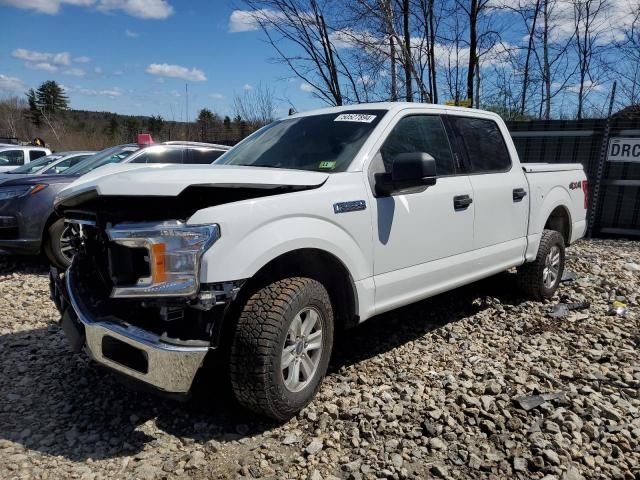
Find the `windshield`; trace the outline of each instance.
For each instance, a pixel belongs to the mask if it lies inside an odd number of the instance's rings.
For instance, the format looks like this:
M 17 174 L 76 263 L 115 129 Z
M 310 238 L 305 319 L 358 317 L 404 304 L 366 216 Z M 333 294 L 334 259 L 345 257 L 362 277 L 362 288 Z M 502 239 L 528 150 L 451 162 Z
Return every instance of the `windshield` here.
M 237 165 L 335 172 L 345 171 L 365 141 L 384 115 L 387 110 L 354 110 L 336 113 L 317 115 L 280 120 L 265 127 L 254 134 L 222 156 L 215 164 Z
M 112 147 L 99 152 L 74 166 L 64 171 L 64 175 L 83 175 L 97 168 L 107 164 L 115 163 L 119 163 L 133 153 L 139 150 L 141 148 L 136 145 L 119 145 L 121 146 Z
M 64 157 L 62 156 L 64 155 L 56 154 L 46 156 L 42 157 L 28 163 L 7 173 L 16 174 L 33 174 L 54 162 Z

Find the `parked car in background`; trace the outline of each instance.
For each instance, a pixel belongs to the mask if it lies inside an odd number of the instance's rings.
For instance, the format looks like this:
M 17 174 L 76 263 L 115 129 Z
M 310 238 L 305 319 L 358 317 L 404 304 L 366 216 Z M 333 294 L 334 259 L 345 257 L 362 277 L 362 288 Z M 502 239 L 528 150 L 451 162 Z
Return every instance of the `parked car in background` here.
M 0 173 L 10 171 L 37 159 L 52 153 L 50 149 L 43 147 L 12 145 L 0 145 Z
M 39 158 L 13 170 L 0 174 L 0 182 L 4 180 L 17 178 L 16 175 L 30 175 L 39 174 L 44 175 L 61 173 L 88 157 L 95 154 L 95 151 L 72 151 L 68 152 L 58 152 Z
M 78 225 L 67 224 L 53 212 L 53 200 L 60 190 L 85 174 L 100 175 L 98 169 L 110 164 L 121 163 L 131 163 L 130 168 L 139 168 L 152 163 L 193 164 L 211 163 L 231 147 L 193 142 L 188 143 L 172 142 L 167 144 L 126 144 L 107 149 L 85 159 L 58 174 L 15 175 L 18 178 L 7 178 L 0 181 L 0 250 L 23 254 L 37 254 L 43 251 L 51 263 L 62 268 L 68 266 L 73 246 L 73 239 L 79 229 Z

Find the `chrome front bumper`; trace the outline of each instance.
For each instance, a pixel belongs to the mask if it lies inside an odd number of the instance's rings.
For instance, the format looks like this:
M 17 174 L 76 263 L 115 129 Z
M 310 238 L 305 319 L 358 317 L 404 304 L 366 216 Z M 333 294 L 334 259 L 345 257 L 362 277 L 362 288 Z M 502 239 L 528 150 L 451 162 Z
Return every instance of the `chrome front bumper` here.
M 89 355 L 97 362 L 109 368 L 169 393 L 188 393 L 196 374 L 210 348 L 201 346 L 179 346 L 165 343 L 155 334 L 123 322 L 118 323 L 106 320 L 93 320 L 73 287 L 72 275 L 69 270 L 65 276 L 65 284 L 71 308 L 84 328 L 86 343 L 85 347 Z

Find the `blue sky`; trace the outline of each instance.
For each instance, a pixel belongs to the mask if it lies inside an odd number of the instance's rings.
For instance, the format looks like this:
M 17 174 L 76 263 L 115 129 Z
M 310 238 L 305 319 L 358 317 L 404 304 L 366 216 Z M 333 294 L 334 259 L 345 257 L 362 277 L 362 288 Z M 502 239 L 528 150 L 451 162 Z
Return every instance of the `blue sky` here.
M 72 108 L 144 115 L 160 114 L 166 119 L 182 120 L 185 116 L 185 83 L 189 83 L 189 110 L 192 120 L 200 108 L 207 107 L 221 115 L 232 114 L 233 96 L 262 83 L 274 88 L 281 107 L 277 115 L 285 115 L 290 100 L 299 111 L 320 105 L 297 79 L 291 79 L 288 69 L 272 60 L 274 51 L 262 40 L 261 33 L 231 19 L 233 9 L 231 2 L 215 0 L 0 0 L 0 16 L 4 28 L 0 48 L 0 96 L 19 94 L 51 78 L 66 87 Z

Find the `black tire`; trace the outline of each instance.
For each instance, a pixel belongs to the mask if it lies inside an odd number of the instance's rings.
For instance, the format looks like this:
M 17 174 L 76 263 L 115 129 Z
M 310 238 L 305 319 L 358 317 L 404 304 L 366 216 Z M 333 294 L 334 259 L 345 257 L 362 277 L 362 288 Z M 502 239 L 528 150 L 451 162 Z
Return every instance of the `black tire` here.
M 561 280 L 565 264 L 565 245 L 563 236 L 559 232 L 552 230 L 544 230 L 541 239 L 536 259 L 534 262 L 523 264 L 518 270 L 518 281 L 520 289 L 529 297 L 534 300 L 542 300 L 551 298 L 555 293 Z M 549 277 L 545 270 L 548 266 L 550 255 L 553 249 L 557 249 L 559 256 L 559 261 L 555 278 L 552 282 L 553 274 Z
M 63 244 L 62 237 L 69 226 L 65 224 L 64 219 L 58 219 L 49 226 L 44 241 L 43 249 L 47 258 L 52 265 L 60 269 L 65 269 L 69 267 L 70 263 L 70 258 L 65 255 L 62 249 L 67 247 Z
M 324 286 L 311 278 L 294 277 L 276 281 L 255 292 L 246 302 L 239 316 L 230 350 L 230 377 L 234 395 L 242 405 L 260 415 L 283 421 L 292 417 L 305 407 L 314 397 L 327 370 L 332 348 L 334 326 L 333 311 L 329 296 Z M 290 355 L 297 356 L 297 344 L 291 344 L 290 328 L 295 329 L 293 322 L 304 318 L 305 313 L 320 319 L 321 336 L 318 342 L 321 346 L 316 358 L 315 368 L 306 381 L 301 383 L 299 391 L 291 391 L 289 386 L 285 385 L 284 370 L 281 365 L 283 361 L 283 348 L 291 351 Z M 301 359 L 297 357 L 298 366 L 296 382 L 304 375 L 300 367 Z M 287 369 L 287 377 L 294 378 L 291 370 Z M 309 360 L 316 353 L 308 353 Z M 302 329 L 303 323 L 296 323 Z M 303 344 L 307 344 L 305 335 Z

